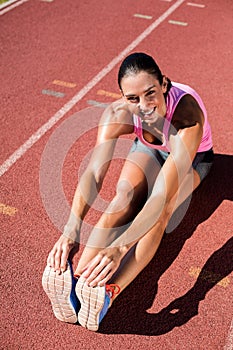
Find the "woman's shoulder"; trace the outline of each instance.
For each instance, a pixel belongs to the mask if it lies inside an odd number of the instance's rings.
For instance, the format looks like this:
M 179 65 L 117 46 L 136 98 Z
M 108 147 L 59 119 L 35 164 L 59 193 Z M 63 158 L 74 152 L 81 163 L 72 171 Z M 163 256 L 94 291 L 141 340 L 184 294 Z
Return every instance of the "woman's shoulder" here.
M 202 125 L 204 121 L 204 116 L 202 111 L 199 105 L 193 96 L 187 93 L 187 94 L 183 95 L 177 105 L 173 115 L 172 122 L 173 126 L 178 130 L 183 128 L 190 127 L 198 123 L 198 124 Z

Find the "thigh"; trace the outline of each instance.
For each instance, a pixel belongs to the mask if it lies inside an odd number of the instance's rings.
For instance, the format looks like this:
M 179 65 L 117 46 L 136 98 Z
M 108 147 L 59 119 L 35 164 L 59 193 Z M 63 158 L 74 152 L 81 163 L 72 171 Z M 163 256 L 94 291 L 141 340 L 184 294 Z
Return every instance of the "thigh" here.
M 128 155 L 124 165 L 121 172 L 118 182 L 118 187 L 124 184 L 129 186 L 130 188 L 138 193 L 139 192 L 143 194 L 149 195 L 152 189 L 157 176 L 161 168 L 161 161 L 158 154 L 158 159 L 154 154 L 150 153 L 150 149 L 147 151 L 139 148 L 135 148 L 135 145 L 134 145 Z

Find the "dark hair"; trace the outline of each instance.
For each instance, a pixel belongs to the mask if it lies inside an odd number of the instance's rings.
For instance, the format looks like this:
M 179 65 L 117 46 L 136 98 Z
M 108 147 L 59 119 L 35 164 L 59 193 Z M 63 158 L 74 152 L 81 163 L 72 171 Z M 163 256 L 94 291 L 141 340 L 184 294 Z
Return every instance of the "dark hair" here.
M 163 76 L 160 69 L 157 64 L 152 57 L 144 53 L 133 53 L 126 57 L 123 61 L 119 69 L 118 76 L 118 84 L 121 90 L 121 82 L 123 77 L 132 74 L 136 74 L 142 71 L 144 71 L 150 74 L 154 75 L 161 85 L 162 85 L 163 81 Z

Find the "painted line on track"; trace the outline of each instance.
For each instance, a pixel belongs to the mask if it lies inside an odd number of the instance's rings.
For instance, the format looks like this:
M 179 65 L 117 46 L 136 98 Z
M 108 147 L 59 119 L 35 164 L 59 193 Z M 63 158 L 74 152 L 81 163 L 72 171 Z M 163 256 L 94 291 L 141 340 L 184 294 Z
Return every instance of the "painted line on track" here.
M 109 106 L 109 104 L 100 102 L 99 101 L 91 100 L 87 100 L 87 103 L 90 105 L 102 108 L 105 108 Z
M 8 0 L 8 1 L 1 4 L 0 5 L 0 10 L 6 7 L 7 7 L 12 4 L 20 0 Z
M 154 17 L 147 15 L 139 14 L 135 13 L 137 14 L 134 14 L 134 17 L 145 19 L 151 19 Z
M 52 83 L 52 84 L 65 87 L 69 88 L 73 88 L 76 87 L 77 84 L 69 82 L 67 82 L 59 80 L 54 80 Z
M 217 274 L 207 270 L 199 268 L 200 267 L 191 267 L 189 271 L 189 275 L 197 279 L 198 277 L 210 283 L 215 283 L 215 281 L 217 285 L 222 287 L 227 288 L 230 283 L 230 279 L 227 277 L 223 277 Z
M 20 0 L 20 1 L 12 3 L 12 5 L 6 4 L 9 6 L 0 11 L 0 15 L 2 15 L 19 6 L 26 2 L 30 1 L 28 0 Z
M 18 210 L 19 209 L 3 204 L 4 203 L 0 203 L 0 214 L 11 216 L 15 215 Z
M 44 89 L 43 91 L 42 89 L 42 94 L 53 96 L 58 98 L 62 98 L 66 95 L 63 93 L 51 90 Z
M 175 25 L 186 26 L 189 24 L 186 22 L 178 21 L 174 20 L 169 20 L 168 23 Z
M 156 28 L 167 19 L 167 17 L 173 13 L 179 6 L 185 2 L 185 0 L 178 0 L 169 8 L 158 18 L 148 27 L 118 55 L 106 66 L 90 81 L 69 101 L 59 110 L 43 125 L 22 145 L 0 166 L 0 176 L 7 172 L 10 167 L 19 159 L 49 130 L 68 112 L 95 86 L 119 63 L 137 46 Z
M 114 98 L 115 99 L 119 99 L 123 96 L 120 94 L 118 94 L 116 93 L 103 90 L 98 90 L 97 93 L 97 95 L 100 95 Z
M 224 347 L 224 350 L 232 350 L 233 348 L 233 320 L 232 318 L 230 328 L 228 333 L 226 343 Z
M 201 8 L 205 8 L 205 5 L 204 4 L 200 4 L 188 2 L 187 5 L 190 6 Z

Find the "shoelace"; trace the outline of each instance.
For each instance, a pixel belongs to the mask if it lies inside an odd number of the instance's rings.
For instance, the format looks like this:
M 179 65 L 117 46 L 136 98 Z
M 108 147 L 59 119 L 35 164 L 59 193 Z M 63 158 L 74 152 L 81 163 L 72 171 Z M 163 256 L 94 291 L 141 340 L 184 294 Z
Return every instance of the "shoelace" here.
M 109 284 L 107 285 L 106 286 L 106 291 L 107 293 L 111 293 L 111 298 L 114 298 L 115 295 L 119 294 L 121 290 L 119 286 L 120 285 L 114 284 Z
M 106 292 L 110 294 L 111 299 L 115 297 L 114 296 L 120 293 L 121 289 L 119 286 L 120 285 L 114 284 L 109 284 L 105 286 L 106 290 Z M 77 274 L 74 274 L 74 276 L 76 279 L 80 278 L 81 275 Z

